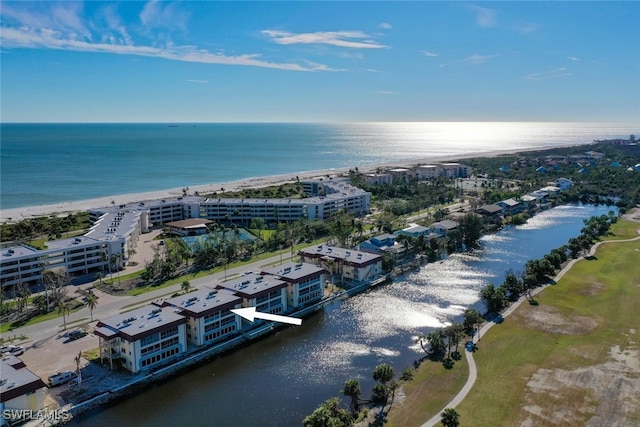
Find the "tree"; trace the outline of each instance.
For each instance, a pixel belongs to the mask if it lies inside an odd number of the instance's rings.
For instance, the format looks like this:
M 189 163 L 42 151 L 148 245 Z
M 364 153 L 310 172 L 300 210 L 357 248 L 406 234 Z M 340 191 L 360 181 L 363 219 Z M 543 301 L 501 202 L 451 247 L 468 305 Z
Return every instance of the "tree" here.
M 75 356 L 74 360 L 76 364 L 77 384 L 79 387 L 82 381 L 80 366 L 81 361 L 82 357 L 82 352 L 80 351 L 76 357 Z
M 64 328 L 62 329 L 66 330 L 66 316 L 70 313 L 70 309 L 68 305 L 63 301 L 58 302 L 58 315 L 62 315 L 63 316 Z
M 181 283 L 181 287 L 185 294 L 189 292 L 190 291 L 192 287 L 189 281 L 186 280 Z
M 481 289 L 480 293 L 480 297 L 486 307 L 488 312 L 493 313 L 498 313 L 505 307 L 507 303 L 507 299 L 503 287 L 495 288 L 493 284 L 488 284 Z
M 353 418 L 357 418 L 357 416 L 359 409 L 359 399 L 361 395 L 361 390 L 359 381 L 355 378 L 351 378 L 345 382 L 344 388 L 342 390 L 343 394 L 351 399 L 350 406 Z
M 303 427 L 351 427 L 354 423 L 351 414 L 346 410 L 340 407 L 339 399 L 334 397 L 334 398 L 329 399 L 316 408 L 312 414 L 306 417 L 303 421 Z
M 389 394 L 389 388 L 387 384 L 393 380 L 394 374 L 393 368 L 388 364 L 379 364 L 374 370 L 373 375 L 373 379 L 380 382 L 380 385 L 374 387 L 374 395 L 373 397 L 374 401 L 379 401 L 385 403 L 387 402 Z
M 459 427 L 459 415 L 455 409 L 451 408 L 446 408 L 441 414 L 441 422 L 444 427 Z
M 463 325 L 466 331 L 471 331 L 471 335 L 473 336 L 473 331 L 476 325 L 478 325 L 478 334 L 480 329 L 479 327 L 484 320 L 480 312 L 474 309 L 467 309 L 464 313 Z
M 98 298 L 93 292 L 89 292 L 86 296 L 85 299 L 86 297 L 84 304 L 86 308 L 87 306 L 90 310 L 91 321 L 93 321 L 93 311 L 97 305 L 98 303 Z

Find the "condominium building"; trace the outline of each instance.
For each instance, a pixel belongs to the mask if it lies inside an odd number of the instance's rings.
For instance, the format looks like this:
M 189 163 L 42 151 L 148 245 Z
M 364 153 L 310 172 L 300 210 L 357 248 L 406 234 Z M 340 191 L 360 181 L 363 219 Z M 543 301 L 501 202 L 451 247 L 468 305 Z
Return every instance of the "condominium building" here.
M 224 282 L 216 286 L 217 289 L 227 289 L 242 298 L 242 307 L 256 307 L 257 311 L 274 314 L 280 314 L 288 311 L 287 299 L 287 283 L 275 276 L 261 275 L 254 273 L 250 273 L 238 278 Z
M 315 265 L 307 263 L 297 263 L 291 262 L 270 269 L 264 270 L 265 277 L 273 276 L 287 283 L 287 292 L 288 306 L 290 309 L 297 308 L 319 301 L 324 295 L 324 276 L 325 270 Z
M 229 310 L 241 308 L 243 299 L 230 291 L 223 289 L 202 288 L 194 292 L 168 299 L 163 301 L 162 306 L 174 308 L 187 318 L 186 329 L 187 341 L 197 346 L 207 345 L 219 341 L 236 334 L 241 330 L 241 318 Z
M 199 196 L 191 195 L 179 196 L 181 197 L 165 198 L 110 206 L 89 210 L 90 218 L 93 223 L 105 214 L 120 211 L 145 211 L 148 216 L 148 227 L 158 226 L 168 222 L 177 221 L 188 218 L 197 218 L 199 215 L 199 207 L 204 198 Z
M 45 394 L 46 386 L 41 378 L 28 369 L 23 361 L 16 356 L 4 354 L 0 361 L 0 412 L 3 416 L 0 420 L 0 425 L 10 425 L 17 424 L 25 420 L 20 418 L 20 411 L 24 410 L 36 412 L 45 408 Z
M 317 246 L 299 251 L 302 261 L 321 266 L 329 270 L 332 268 L 326 264 L 332 264 L 338 266 L 339 271 L 343 278 L 352 280 L 356 282 L 360 282 L 378 277 L 382 274 L 382 261 L 383 259 L 381 255 L 326 245 L 319 245 Z
M 72 238 L 45 242 L 46 249 L 39 250 L 25 245 L 18 245 L 0 249 L 0 281 L 5 289 L 20 283 L 35 288 L 42 285 L 44 271 L 50 270 L 67 273 L 72 277 L 90 275 L 113 268 L 119 269 L 126 265 L 130 253 L 135 247 L 140 233 L 149 229 L 146 225 L 147 217 L 145 212 L 119 210 L 101 215 L 85 235 Z
M 113 370 L 114 362 L 119 361 L 123 367 L 134 373 L 149 369 L 166 363 L 177 358 L 185 352 L 187 348 L 186 325 L 188 321 L 186 317 L 173 307 L 159 307 L 151 305 L 99 321 L 94 333 L 99 337 L 99 348 L 102 361 L 108 360 Z

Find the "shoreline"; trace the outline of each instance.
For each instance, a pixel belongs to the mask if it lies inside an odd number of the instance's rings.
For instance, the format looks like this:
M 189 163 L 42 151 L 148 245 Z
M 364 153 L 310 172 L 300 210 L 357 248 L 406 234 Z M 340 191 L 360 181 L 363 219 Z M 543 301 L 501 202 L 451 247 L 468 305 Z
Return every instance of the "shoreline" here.
M 526 151 L 508 149 L 458 155 L 447 155 L 377 164 L 338 168 L 246 178 L 235 181 L 193 185 L 163 190 L 144 192 L 119 194 L 76 201 L 68 201 L 51 204 L 4 209 L 0 209 L 0 224 L 53 215 L 65 215 L 109 206 L 113 204 L 118 205 L 179 196 L 183 195 L 183 188 L 189 188 L 189 194 L 199 193 L 206 194 L 218 191 L 223 188 L 227 191 L 237 191 L 248 188 L 258 188 L 279 185 L 295 180 L 296 176 L 301 180 L 313 179 L 330 175 L 334 176 L 347 173 L 351 169 L 357 168 L 361 172 L 370 173 L 379 168 L 412 167 L 425 164 L 459 161 L 466 159 L 494 157 L 505 155 L 546 150 L 547 148 L 537 147 Z M 589 143 L 553 147 L 558 148 L 592 145 Z

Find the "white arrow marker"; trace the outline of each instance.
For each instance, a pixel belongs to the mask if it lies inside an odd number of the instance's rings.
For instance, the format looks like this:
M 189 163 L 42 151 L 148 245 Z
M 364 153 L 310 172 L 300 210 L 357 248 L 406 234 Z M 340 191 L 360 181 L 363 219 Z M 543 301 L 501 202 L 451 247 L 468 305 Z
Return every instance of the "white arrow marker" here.
M 229 311 L 244 318 L 254 323 L 254 319 L 261 319 L 290 324 L 298 325 L 302 325 L 302 319 L 298 318 L 283 316 L 260 312 L 257 312 L 255 307 L 247 307 L 249 308 L 233 309 Z

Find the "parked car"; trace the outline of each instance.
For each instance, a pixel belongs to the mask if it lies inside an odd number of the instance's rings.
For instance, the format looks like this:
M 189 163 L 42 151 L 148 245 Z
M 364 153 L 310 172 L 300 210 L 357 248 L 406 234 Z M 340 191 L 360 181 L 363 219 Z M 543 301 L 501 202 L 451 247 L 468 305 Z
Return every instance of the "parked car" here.
M 77 329 L 71 332 L 67 335 L 70 340 L 76 340 L 85 336 L 88 334 L 85 330 L 81 329 Z
M 24 354 L 25 350 L 25 347 L 21 346 L 9 345 L 4 345 L 6 346 L 2 346 L 1 350 L 2 354 L 8 353 L 12 355 L 17 356 Z
M 52 374 L 48 379 L 48 383 L 49 387 L 52 387 L 64 384 L 76 378 L 77 374 L 74 372 L 66 370 L 68 371 L 59 372 Z

